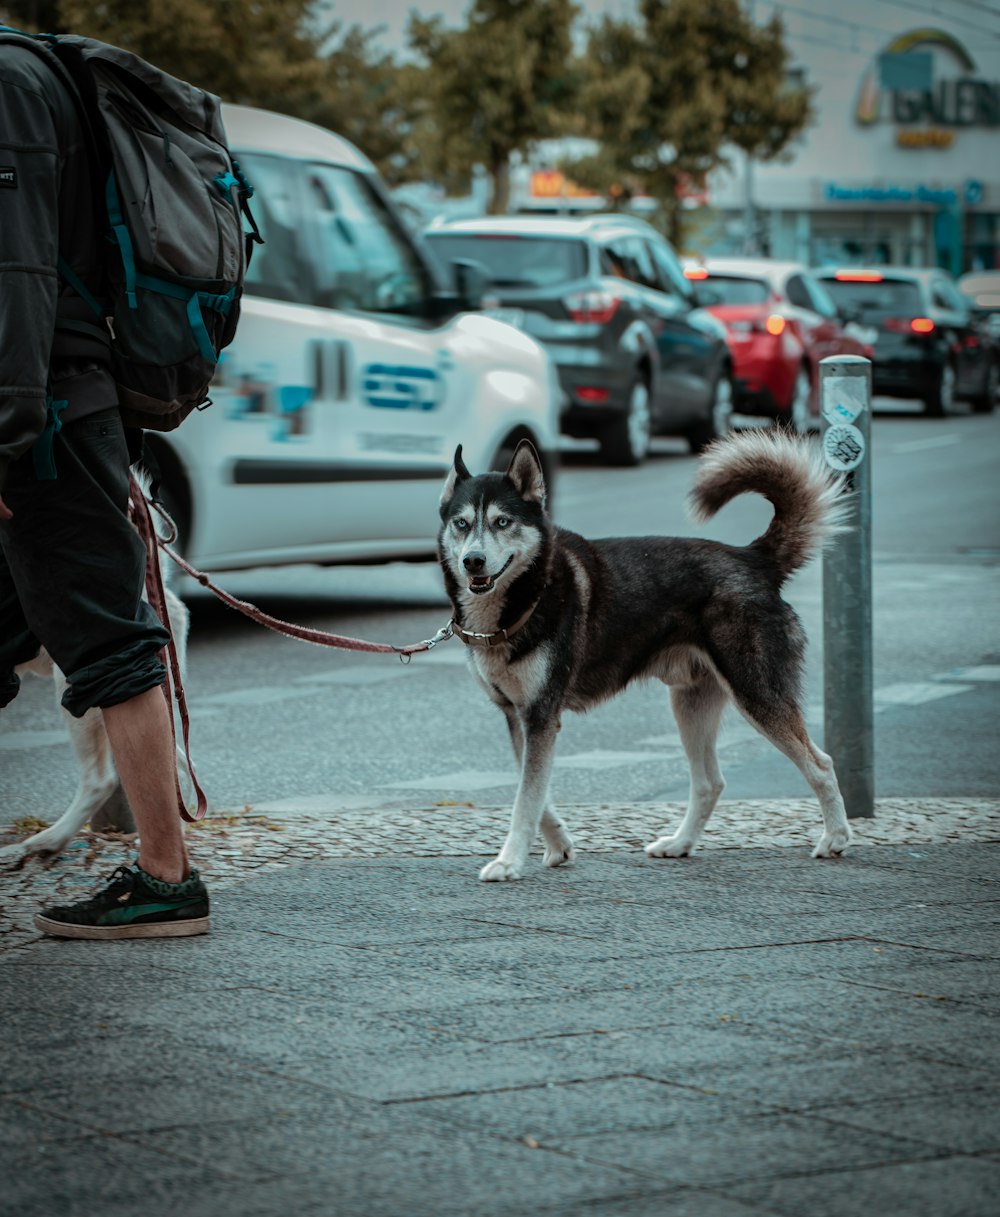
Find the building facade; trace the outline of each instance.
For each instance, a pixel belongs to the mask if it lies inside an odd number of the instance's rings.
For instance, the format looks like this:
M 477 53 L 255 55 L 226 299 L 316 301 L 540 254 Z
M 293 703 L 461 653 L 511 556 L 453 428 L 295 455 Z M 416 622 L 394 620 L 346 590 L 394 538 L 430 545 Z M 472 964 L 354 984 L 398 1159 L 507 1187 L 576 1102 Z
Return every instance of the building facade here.
M 902 6 L 886 0 L 839 0 L 835 7 L 826 0 L 800 0 L 795 4 L 756 4 L 758 20 L 777 9 L 785 22 L 789 47 L 805 82 L 815 88 L 816 123 L 789 149 L 789 159 L 780 163 L 753 163 L 737 154 L 732 169 L 712 175 L 707 206 L 690 215 L 691 252 L 757 252 L 814 264 L 891 264 L 943 266 L 957 274 L 967 270 L 1000 268 L 1000 12 L 947 0 Z

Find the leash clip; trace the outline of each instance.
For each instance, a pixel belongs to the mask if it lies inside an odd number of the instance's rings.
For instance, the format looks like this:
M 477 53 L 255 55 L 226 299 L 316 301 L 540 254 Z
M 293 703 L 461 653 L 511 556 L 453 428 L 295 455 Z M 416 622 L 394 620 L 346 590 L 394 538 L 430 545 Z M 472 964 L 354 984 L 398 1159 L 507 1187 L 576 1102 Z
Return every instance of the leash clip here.
M 402 649 L 399 652 L 400 661 L 405 664 L 410 664 L 414 653 L 422 651 L 430 651 L 438 644 L 447 640 L 454 636 L 453 621 L 449 620 L 444 626 L 440 628 L 432 638 L 423 641 L 412 648 Z

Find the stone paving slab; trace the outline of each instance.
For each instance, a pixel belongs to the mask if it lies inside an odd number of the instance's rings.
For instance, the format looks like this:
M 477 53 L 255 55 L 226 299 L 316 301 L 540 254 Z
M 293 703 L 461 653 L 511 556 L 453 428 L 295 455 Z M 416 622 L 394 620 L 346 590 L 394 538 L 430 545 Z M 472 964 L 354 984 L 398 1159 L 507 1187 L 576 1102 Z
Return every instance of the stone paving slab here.
M 29 1217 L 113 1217 L 182 1209 L 187 1217 L 584 1217 L 853 1217 L 868 1210 L 906 1217 L 994 1217 L 1000 1206 L 1000 1041 L 994 1032 L 1000 1005 L 1000 845 L 974 837 L 992 831 L 989 808 L 959 842 L 931 838 L 957 829 L 941 807 L 920 838 L 886 846 L 866 841 L 840 861 L 812 861 L 805 840 L 789 848 L 708 847 L 689 861 L 651 863 L 634 846 L 611 848 L 608 825 L 571 810 L 596 843 L 574 866 L 550 872 L 538 864 L 521 884 L 478 884 L 475 859 L 445 833 L 453 809 L 427 809 L 427 824 L 441 823 L 441 856 L 358 856 L 353 841 L 371 842 L 371 820 L 340 820 L 328 838 L 321 819 L 219 818 L 190 832 L 215 897 L 211 935 L 173 942 L 65 942 L 34 938 L 17 922 L 46 890 L 94 878 L 128 855 L 129 841 L 90 838 L 45 869 L 38 861 L 0 879 L 3 891 L 16 891 L 9 948 L 0 961 L 0 1213 Z M 649 808 L 616 809 L 618 826 L 645 823 Z
M 310 798 L 307 812 L 288 804 L 211 813 L 203 822 L 187 826 L 190 851 L 215 892 L 240 883 L 253 873 L 325 858 L 449 857 L 490 858 L 503 841 L 509 815 L 508 807 L 446 804 L 420 808 L 402 804 L 371 809 Z M 19 870 L 0 870 L 0 952 L 36 938 L 30 919 L 41 905 L 86 896 L 115 866 L 133 857 L 134 837 L 84 832 L 61 856 L 29 859 Z M 926 846 L 962 841 L 1000 841 L 1000 799 L 879 799 L 872 819 L 852 820 L 856 849 L 869 845 L 904 844 Z M 811 848 L 819 830 L 818 807 L 813 799 L 723 803 L 715 813 L 699 847 L 699 853 L 738 848 Z M 638 852 L 666 828 L 680 823 L 684 804 L 641 803 L 613 805 L 576 805 L 560 808 L 577 845 L 580 866 L 589 855 L 629 849 Z M 0 831 L 1 846 L 28 834 Z

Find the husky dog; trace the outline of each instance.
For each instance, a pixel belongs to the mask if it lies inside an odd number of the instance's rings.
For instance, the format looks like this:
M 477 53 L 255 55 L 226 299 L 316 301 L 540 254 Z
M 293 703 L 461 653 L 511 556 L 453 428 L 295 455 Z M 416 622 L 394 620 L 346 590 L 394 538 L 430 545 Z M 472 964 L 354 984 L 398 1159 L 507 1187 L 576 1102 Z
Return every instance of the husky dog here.
M 458 449 L 440 500 L 439 558 L 454 613 L 453 630 L 468 647 L 473 669 L 490 698 L 504 711 L 521 774 L 509 832 L 498 856 L 480 871 L 481 881 L 518 880 L 540 827 L 545 843 L 544 864 L 556 867 L 575 856 L 571 837 L 549 798 L 550 775 L 562 711 L 585 711 L 621 692 L 632 680 L 656 678 L 667 684 L 691 774 L 689 805 L 678 830 L 645 846 L 650 858 L 690 855 L 725 787 L 715 749 L 722 712 L 730 698 L 748 721 L 796 764 L 819 799 L 824 828 L 812 856 L 822 858 L 842 854 L 852 837 L 831 759 L 810 740 L 800 708 L 805 639 L 797 614 L 780 596 L 781 587 L 843 523 L 841 484 L 806 441 L 770 431 L 743 431 L 712 444 L 701 457 L 690 498 L 694 517 L 705 521 L 739 493 L 759 492 L 774 506 L 774 518 L 764 534 L 744 548 L 696 538 L 651 537 L 589 540 L 552 524 L 545 511 L 546 489 L 538 456 L 529 441 L 520 442 L 506 472 L 471 476 Z
M 21 841 L 0 849 L 0 866 L 18 867 L 31 855 L 43 853 L 60 853 L 86 824 L 114 797 L 126 803 L 99 708 L 91 709 L 78 719 L 71 715 L 61 706 L 61 698 L 66 686 L 65 677 L 44 649 L 35 659 L 17 666 L 18 676 L 28 673 L 54 680 L 57 707 L 66 725 L 79 770 L 77 790 L 69 806 L 55 823 Z M 185 672 L 189 614 L 185 605 L 167 585 L 167 573 L 164 569 L 164 598 L 182 679 Z M 179 746 L 177 752 L 179 773 L 190 781 L 186 757 Z M 159 515 L 154 512 L 154 520 L 160 532 Z M 144 493 L 146 485 L 144 478 L 141 482 Z

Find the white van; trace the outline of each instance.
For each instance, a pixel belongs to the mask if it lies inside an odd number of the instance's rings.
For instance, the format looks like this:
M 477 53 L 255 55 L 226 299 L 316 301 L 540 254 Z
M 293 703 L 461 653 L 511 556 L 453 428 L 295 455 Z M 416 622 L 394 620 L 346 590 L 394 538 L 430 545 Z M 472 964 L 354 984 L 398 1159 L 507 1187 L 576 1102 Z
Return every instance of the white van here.
M 213 404 L 170 433 L 147 433 L 147 443 L 162 472 L 163 496 L 179 523 L 182 549 L 194 566 L 211 571 L 300 562 L 325 563 L 432 557 L 435 545 L 438 497 L 458 443 L 473 472 L 504 466 L 519 439 L 533 441 L 550 476 L 556 463 L 559 389 L 549 358 L 538 344 L 509 325 L 472 311 L 481 285 L 472 266 L 454 265 L 457 288 L 443 281 L 440 265 L 408 230 L 371 163 L 350 143 L 312 124 L 245 107 L 223 107 L 231 149 L 256 190 L 251 207 L 267 244 L 254 247 L 236 340 L 225 352 L 211 394 Z

